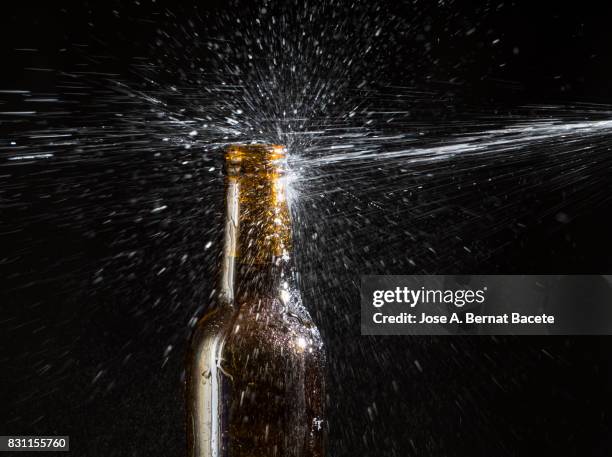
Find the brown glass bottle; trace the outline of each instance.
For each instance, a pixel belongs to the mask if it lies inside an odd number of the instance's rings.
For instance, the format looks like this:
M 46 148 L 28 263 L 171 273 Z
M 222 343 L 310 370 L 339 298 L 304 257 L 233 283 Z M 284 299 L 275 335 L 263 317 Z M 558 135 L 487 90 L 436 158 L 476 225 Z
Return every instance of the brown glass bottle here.
M 285 152 L 283 147 L 272 145 L 235 145 L 226 150 L 226 192 L 227 202 L 224 249 L 217 305 L 198 321 L 190 347 L 187 375 L 187 418 L 188 456 L 193 457 L 321 457 L 325 455 L 324 388 L 325 355 L 319 332 L 301 302 L 291 257 L 291 229 L 284 171 Z

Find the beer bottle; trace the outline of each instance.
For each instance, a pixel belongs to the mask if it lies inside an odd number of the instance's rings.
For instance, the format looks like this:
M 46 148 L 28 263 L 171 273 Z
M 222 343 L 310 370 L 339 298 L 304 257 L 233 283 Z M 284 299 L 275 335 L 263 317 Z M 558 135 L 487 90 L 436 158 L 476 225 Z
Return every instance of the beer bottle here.
M 216 305 L 198 321 L 189 350 L 186 382 L 188 455 L 195 457 L 324 457 L 325 435 L 324 408 L 324 379 L 325 355 L 319 332 L 302 304 L 297 286 L 291 246 L 292 235 L 285 174 L 285 148 L 275 145 L 250 144 L 229 146 L 226 151 L 226 207 L 224 243 Z

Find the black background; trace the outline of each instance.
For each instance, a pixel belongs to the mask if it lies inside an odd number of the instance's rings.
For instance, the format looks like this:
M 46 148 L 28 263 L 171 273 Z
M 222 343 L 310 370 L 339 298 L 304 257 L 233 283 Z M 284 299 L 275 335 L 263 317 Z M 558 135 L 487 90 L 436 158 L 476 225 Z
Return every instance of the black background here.
M 209 302 L 214 267 L 203 253 L 207 239 L 201 233 L 217 230 L 222 214 L 222 180 L 181 189 L 174 185 L 171 163 L 161 168 L 130 150 L 106 163 L 80 160 L 50 177 L 39 174 L 43 165 L 32 164 L 13 170 L 2 186 L 2 279 L 0 407 L 1 434 L 70 435 L 74 456 L 183 455 L 182 355 L 189 332 L 188 320 Z M 355 231 L 354 243 L 374 246 L 364 266 L 363 256 L 341 246 L 356 226 L 331 216 L 331 208 L 322 207 L 330 218 L 317 242 L 310 235 L 318 215 L 303 216 L 297 232 L 307 247 L 299 253 L 305 301 L 312 310 L 327 342 L 330 361 L 330 456 L 462 455 L 610 455 L 612 349 L 608 337 L 420 338 L 359 336 L 359 274 L 409 274 L 408 267 L 385 242 L 384 222 L 375 220 L 365 236 Z M 442 10 L 425 3 L 388 5 L 397 15 L 409 17 L 417 10 L 439 29 L 432 52 L 420 62 L 418 73 L 404 73 L 402 53 L 413 55 L 412 45 L 395 47 L 387 58 L 389 84 L 441 82 L 461 93 L 463 100 L 505 110 L 514 104 L 579 102 L 612 103 L 612 33 L 607 9 L 594 3 L 535 2 L 491 4 L 482 16 L 483 4 L 456 2 Z M 53 92 L 64 71 L 71 72 L 82 62 L 113 53 L 98 66 L 110 73 L 129 75 L 133 55 L 147 56 L 165 7 L 174 12 L 177 23 L 191 7 L 156 4 L 36 4 L 25 1 L 1 5 L 2 87 Z M 586 208 L 566 225 L 555 222 L 554 215 L 533 218 L 526 230 L 504 232 L 484 242 L 491 255 L 468 260 L 460 250 L 449 253 L 437 272 L 433 258 L 429 273 L 611 273 L 612 257 L 608 234 L 612 233 L 609 199 Z M 129 217 L 103 225 L 107 210 L 124 205 L 136 194 L 152 200 L 161 193 L 167 200 L 179 202 L 182 209 L 144 225 L 133 225 Z M 171 275 L 155 274 L 178 247 L 193 254 L 188 263 L 175 262 Z M 91 185 L 98 193 L 38 198 L 77 183 Z M 241 4 L 199 2 L 199 9 L 228 14 L 240 10 Z M 105 286 L 95 282 L 101 264 L 114 267 L 103 275 L 116 277 Z M 610 169 L 606 169 L 596 192 L 609 190 Z M 21 128 L 3 123 L 0 127 L 7 138 Z M 139 251 L 137 263 L 120 255 L 129 250 Z M 479 31 L 467 36 L 454 31 L 470 29 L 473 23 Z M 78 127 L 79 114 L 61 121 Z M 14 48 L 36 48 L 40 52 L 23 54 Z M 58 69 L 52 73 L 27 70 L 33 67 Z M 503 37 L 494 49 L 489 44 L 496 36 Z M 199 191 L 211 210 L 203 211 Z M 81 99 L 96 104 L 95 93 Z M 537 195 L 538 204 L 555 197 Z M 103 196 L 112 181 L 112 196 Z M 428 242 L 444 244 L 443 236 Z M 121 21 L 112 10 L 121 9 Z M 482 198 L 477 192 L 465 198 Z

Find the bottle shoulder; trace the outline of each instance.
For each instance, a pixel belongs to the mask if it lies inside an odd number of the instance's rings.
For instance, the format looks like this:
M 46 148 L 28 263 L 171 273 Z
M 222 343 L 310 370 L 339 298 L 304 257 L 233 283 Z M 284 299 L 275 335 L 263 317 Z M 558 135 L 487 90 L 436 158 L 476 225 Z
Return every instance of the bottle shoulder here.
M 230 305 L 213 306 L 202 315 L 197 321 L 191 337 L 191 344 L 192 348 L 205 344 L 209 344 L 208 341 L 214 340 L 221 341 L 231 325 L 235 311 Z
M 211 339 L 224 343 L 220 345 L 223 351 L 251 351 L 256 349 L 260 351 L 282 351 L 315 353 L 322 359 L 323 343 L 319 330 L 313 321 L 308 311 L 301 303 L 299 297 L 287 302 L 279 298 L 266 296 L 239 301 L 231 306 L 227 305 L 213 308 L 200 318 L 196 325 L 192 343 L 194 346 L 207 345 Z

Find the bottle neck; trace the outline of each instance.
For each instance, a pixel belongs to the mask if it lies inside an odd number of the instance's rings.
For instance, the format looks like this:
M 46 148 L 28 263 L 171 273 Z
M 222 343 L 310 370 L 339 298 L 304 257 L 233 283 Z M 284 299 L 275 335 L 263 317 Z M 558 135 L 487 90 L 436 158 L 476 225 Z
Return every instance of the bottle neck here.
M 221 279 L 221 296 L 224 302 L 231 304 L 248 302 L 253 299 L 266 297 L 278 297 L 287 284 L 293 282 L 291 263 L 291 231 L 290 214 L 287 199 L 286 178 L 282 166 L 266 163 L 266 166 L 253 170 L 238 166 L 228 167 L 226 179 L 226 215 L 224 248 Z

